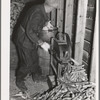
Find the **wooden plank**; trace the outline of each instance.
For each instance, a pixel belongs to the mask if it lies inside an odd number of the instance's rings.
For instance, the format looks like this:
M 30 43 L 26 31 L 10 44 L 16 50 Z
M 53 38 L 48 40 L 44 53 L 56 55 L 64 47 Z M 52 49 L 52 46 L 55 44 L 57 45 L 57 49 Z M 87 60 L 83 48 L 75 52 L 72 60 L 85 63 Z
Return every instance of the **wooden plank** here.
M 83 53 L 83 61 L 87 63 L 88 64 L 89 63 L 89 59 L 90 57 L 88 52 L 84 50 Z
M 92 30 L 93 30 L 93 28 L 94 20 L 87 18 L 86 21 L 86 28 Z
M 78 0 L 74 0 L 73 9 L 73 15 L 76 15 L 77 13 L 76 14 L 77 10 L 77 6 Z
M 88 6 L 90 7 L 94 7 L 96 2 L 96 0 L 88 0 Z
M 76 24 L 76 15 L 73 15 L 73 24 Z
M 92 81 L 92 82 L 96 82 L 96 71 L 98 71 L 98 60 L 97 59 L 98 59 L 98 56 L 97 55 L 99 54 L 97 54 L 99 49 L 97 48 L 100 47 L 97 44 L 98 43 L 98 31 L 97 31 L 98 30 L 97 23 L 98 20 L 97 20 L 97 15 L 96 15 L 96 20 L 95 20 L 94 38 L 93 37 L 92 58 L 91 58 L 90 81 Z M 97 56 L 97 57 L 96 56 Z M 97 70 L 96 70 L 97 69 Z M 98 78 L 97 78 L 98 79 Z
M 76 26 L 74 23 L 72 26 L 72 37 L 73 35 L 74 33 L 75 35 Z
M 59 0 L 59 6 L 57 10 L 57 24 L 58 30 L 61 34 L 63 31 L 63 22 L 64 10 L 64 0 Z
M 51 13 L 51 21 L 52 25 L 56 26 L 56 20 L 57 22 L 56 13 L 56 9 L 54 9 Z
M 73 18 L 73 10 L 74 0 L 66 0 L 66 6 L 65 13 L 66 11 L 65 16 L 65 26 L 64 24 L 65 28 L 64 30 L 66 34 L 67 33 L 68 33 L 71 39 L 72 34 L 72 30 Z
M 91 46 L 90 42 L 84 41 L 84 50 L 85 50 L 89 53 L 90 53 L 91 47 Z
M 85 40 L 89 41 L 90 43 L 92 39 L 92 31 L 87 29 L 85 31 Z
M 77 14 L 78 12 L 77 19 L 77 25 L 76 32 L 75 45 L 74 59 L 81 64 L 82 64 L 83 50 L 84 42 L 85 30 L 86 20 L 87 6 L 88 0 L 79 0 L 78 3 L 78 10 Z
M 87 14 L 87 18 L 93 19 L 95 14 L 95 12 L 93 11 L 95 11 L 94 7 L 88 7 Z

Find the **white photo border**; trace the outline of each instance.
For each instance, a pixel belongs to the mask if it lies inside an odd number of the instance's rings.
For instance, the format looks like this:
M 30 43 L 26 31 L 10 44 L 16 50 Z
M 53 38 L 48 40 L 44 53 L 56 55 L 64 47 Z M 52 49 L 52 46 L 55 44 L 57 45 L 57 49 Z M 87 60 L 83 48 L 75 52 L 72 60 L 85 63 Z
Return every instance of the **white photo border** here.
M 10 95 L 10 0 L 1 0 L 1 100 L 9 100 L 10 98 L 9 99 Z M 98 77 L 99 73 L 98 75 L 99 69 L 99 62 L 98 64 L 99 60 L 98 57 L 99 56 L 98 52 L 99 48 L 99 31 L 98 33 L 99 29 L 99 10 L 98 12 L 99 8 L 98 10 L 99 6 L 99 0 L 96 0 L 97 2 L 96 1 L 97 5 L 97 10 L 96 8 L 97 12 L 96 10 L 97 14 L 96 19 L 97 19 L 97 23 L 95 24 L 97 24 L 96 28 L 97 34 L 96 38 L 97 36 L 97 46 L 96 50 L 97 48 L 96 56 L 97 54 L 96 59 L 96 65 L 97 63 L 96 70 L 96 85 L 97 83 L 96 88 L 96 98 L 97 96 L 96 100 L 99 100 L 99 89 L 98 91 L 99 87 L 99 75 Z
M 9 94 L 10 88 L 9 90 L 10 86 L 9 83 L 10 69 L 9 71 L 10 67 L 10 0 L 1 0 L 1 100 L 9 100 Z

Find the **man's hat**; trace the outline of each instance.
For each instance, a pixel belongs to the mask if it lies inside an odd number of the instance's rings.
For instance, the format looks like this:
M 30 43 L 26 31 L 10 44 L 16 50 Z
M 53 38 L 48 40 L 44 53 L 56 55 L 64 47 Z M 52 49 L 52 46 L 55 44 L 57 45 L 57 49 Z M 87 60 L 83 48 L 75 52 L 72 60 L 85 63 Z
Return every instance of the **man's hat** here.
M 45 0 L 45 4 L 47 4 L 47 5 L 52 7 L 57 8 L 59 0 Z

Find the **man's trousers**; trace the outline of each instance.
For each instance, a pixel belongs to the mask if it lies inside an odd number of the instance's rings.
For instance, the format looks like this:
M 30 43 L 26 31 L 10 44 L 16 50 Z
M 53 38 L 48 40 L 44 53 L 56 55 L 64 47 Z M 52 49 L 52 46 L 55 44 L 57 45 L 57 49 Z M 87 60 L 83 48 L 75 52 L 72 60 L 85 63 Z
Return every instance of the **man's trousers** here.
M 30 49 L 23 47 L 21 47 L 17 46 L 18 55 L 19 59 L 18 68 L 16 70 L 16 84 L 19 89 L 24 92 L 25 91 L 27 90 L 27 86 L 26 88 L 24 81 L 25 81 L 25 78 L 28 74 L 33 73 L 38 73 L 39 71 L 39 59 L 37 49 L 38 48 Z

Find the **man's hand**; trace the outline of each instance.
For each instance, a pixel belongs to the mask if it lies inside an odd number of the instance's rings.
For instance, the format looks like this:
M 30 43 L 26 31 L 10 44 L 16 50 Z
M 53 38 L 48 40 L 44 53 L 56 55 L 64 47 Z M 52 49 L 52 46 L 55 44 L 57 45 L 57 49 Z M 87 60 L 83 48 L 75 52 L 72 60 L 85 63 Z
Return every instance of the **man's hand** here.
M 48 21 L 45 26 L 44 26 L 42 30 L 53 30 L 54 27 L 51 23 L 51 21 Z
M 44 42 L 42 40 L 38 40 L 38 45 L 41 46 Z
M 50 48 L 50 45 L 48 43 L 44 42 L 41 46 L 47 53 Z

